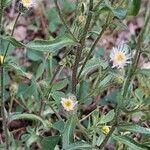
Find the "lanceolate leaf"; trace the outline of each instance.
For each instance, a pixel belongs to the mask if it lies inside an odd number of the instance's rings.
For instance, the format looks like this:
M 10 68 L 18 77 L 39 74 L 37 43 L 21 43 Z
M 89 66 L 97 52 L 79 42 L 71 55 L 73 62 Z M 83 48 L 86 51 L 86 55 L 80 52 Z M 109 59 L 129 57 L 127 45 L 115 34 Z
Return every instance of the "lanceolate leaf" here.
M 128 9 L 127 14 L 132 16 L 136 16 L 139 12 L 141 4 L 141 0 L 129 0 L 129 2 L 128 7 L 129 5 Z
M 27 48 L 40 51 L 47 52 L 56 52 L 56 50 L 58 50 L 64 47 L 69 46 L 76 45 L 76 42 L 71 39 L 70 36 L 66 35 L 59 37 L 53 40 L 37 40 L 30 42 L 27 44 L 26 45 Z
M 133 132 L 139 133 L 146 134 L 150 135 L 150 129 L 142 127 L 138 125 L 122 125 L 124 126 L 119 126 L 120 129 Z
M 147 148 L 146 148 L 138 143 L 138 142 L 135 141 L 131 138 L 127 136 L 115 135 L 113 135 L 113 139 L 116 139 L 114 140 L 119 141 L 124 144 L 128 146 L 132 149 L 137 150 L 147 150 Z
M 86 143 L 82 142 L 77 142 L 72 144 L 71 144 L 64 149 L 65 150 L 91 150 L 92 148 L 92 146 Z
M 18 41 L 14 38 L 10 36 L 0 36 L 0 39 L 6 40 L 6 41 L 10 42 L 13 46 L 17 48 L 22 48 L 26 46 L 22 43 Z
M 21 114 L 20 113 L 18 114 L 17 112 L 16 114 L 12 114 L 9 118 L 9 122 L 13 121 L 14 120 L 25 119 L 36 120 L 41 122 L 45 128 L 47 128 L 47 124 L 46 123 L 42 118 L 38 116 L 33 114 L 29 114 L 25 113 Z
M 63 148 L 65 148 L 73 142 L 73 134 L 76 126 L 77 118 L 74 116 L 69 116 L 71 117 L 67 120 L 64 131 L 62 136 Z
M 115 114 L 114 110 L 109 111 L 106 115 L 102 115 L 100 119 L 99 124 L 102 124 L 112 121 L 115 115 Z

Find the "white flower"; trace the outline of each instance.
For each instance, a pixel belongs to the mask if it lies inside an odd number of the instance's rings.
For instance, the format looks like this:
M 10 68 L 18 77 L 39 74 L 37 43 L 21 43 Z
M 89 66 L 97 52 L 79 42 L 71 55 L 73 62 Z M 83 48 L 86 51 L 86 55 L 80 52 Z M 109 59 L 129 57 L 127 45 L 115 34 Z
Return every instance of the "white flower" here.
M 110 55 L 111 61 L 113 62 L 113 66 L 112 67 L 122 68 L 128 64 L 132 62 L 130 61 L 132 57 L 131 58 L 131 53 L 129 53 L 129 47 L 124 43 L 122 43 L 117 46 L 119 47 L 114 47 L 111 52 Z
M 69 97 L 70 98 L 61 98 L 61 103 L 63 107 L 66 111 L 73 111 L 75 108 L 78 102 L 74 100 Z
M 22 5 L 27 8 L 30 8 L 36 5 L 36 0 L 21 0 Z

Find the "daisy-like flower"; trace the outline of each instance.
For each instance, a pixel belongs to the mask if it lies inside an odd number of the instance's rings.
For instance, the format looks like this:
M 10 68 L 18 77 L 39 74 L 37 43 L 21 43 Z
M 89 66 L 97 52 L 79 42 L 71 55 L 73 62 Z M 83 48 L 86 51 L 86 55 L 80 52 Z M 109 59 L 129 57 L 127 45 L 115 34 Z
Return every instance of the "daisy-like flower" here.
M 22 5 L 27 8 L 31 8 L 31 7 L 35 6 L 36 2 L 35 0 L 21 0 Z
M 70 97 L 68 98 L 61 98 L 61 103 L 63 107 L 66 111 L 73 111 L 75 108 L 78 102 L 73 99 Z
M 124 43 L 121 43 L 117 46 L 119 47 L 114 47 L 111 52 L 110 55 L 111 61 L 113 62 L 113 66 L 112 67 L 122 68 L 128 64 L 132 62 L 130 61 L 132 57 L 131 56 L 131 52 L 130 54 L 128 50 L 129 50 L 128 46 Z

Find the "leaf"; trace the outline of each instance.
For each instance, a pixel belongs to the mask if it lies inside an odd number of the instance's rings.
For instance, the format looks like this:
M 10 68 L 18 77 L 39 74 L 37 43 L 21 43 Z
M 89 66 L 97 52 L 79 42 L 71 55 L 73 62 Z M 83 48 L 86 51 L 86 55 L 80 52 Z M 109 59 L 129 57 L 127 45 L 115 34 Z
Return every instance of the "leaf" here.
M 100 82 L 98 86 L 99 88 L 104 87 L 112 80 L 113 75 L 111 74 L 108 75 Z
M 69 37 L 70 36 L 65 35 L 63 36 L 62 36 L 50 41 L 46 40 L 37 40 L 30 42 L 27 44 L 26 45 L 27 48 L 34 50 L 36 50 L 44 52 L 53 52 L 53 53 L 62 48 L 67 46 L 71 46 L 76 44 L 76 42 L 72 41 L 74 40 Z
M 48 137 L 44 137 L 41 142 L 42 145 L 42 149 L 45 150 L 54 150 L 55 147 L 58 143 L 60 139 L 60 136 L 50 136 Z
M 143 69 L 138 72 L 144 75 L 149 77 L 150 75 L 150 69 Z
M 71 145 L 69 144 L 73 142 L 74 129 L 75 130 L 77 119 L 75 116 L 70 116 L 70 117 L 67 121 L 65 125 L 64 131 L 62 135 L 62 138 L 63 148 L 67 147 L 69 145 Z
M 144 146 L 141 145 L 135 141 L 131 138 L 127 136 L 122 136 L 124 135 L 120 136 L 122 135 L 113 135 L 113 139 L 116 139 L 114 140 L 119 141 L 124 144 L 128 146 L 133 149 L 140 150 L 146 150 Z
M 53 85 L 52 90 L 60 90 L 67 86 L 68 82 L 68 79 L 64 79 L 64 80 L 57 82 Z
M 38 68 L 36 73 L 35 80 L 37 80 L 41 77 L 44 72 L 45 68 L 46 60 L 40 64 Z
M 94 69 L 102 67 L 104 69 L 106 69 L 108 66 L 108 62 L 102 59 L 97 58 L 93 58 L 89 60 L 85 66 L 81 74 L 82 75 L 86 75 L 91 71 Z
M 127 15 L 132 16 L 136 16 L 139 12 L 141 5 L 141 0 L 129 0 L 128 8 L 127 13 Z
M 120 19 L 124 19 L 126 16 L 126 10 L 122 8 L 117 8 L 112 10 L 114 14 L 114 16 L 115 16 Z
M 135 124 L 136 125 L 123 125 L 121 126 L 120 124 L 119 129 L 124 130 L 125 130 L 137 133 L 147 134 L 150 135 L 150 129 L 149 128 L 145 128 Z
M 98 138 L 96 144 L 97 142 L 97 146 L 100 146 L 104 139 L 105 139 L 105 135 L 103 134 L 101 134 Z
M 18 41 L 14 38 L 10 36 L 0 36 L 0 39 L 2 39 L 9 42 L 14 46 L 17 48 L 22 48 L 26 46 L 22 43 Z
M 106 115 L 102 115 L 100 118 L 100 122 L 99 120 L 98 124 L 104 124 L 108 122 L 112 121 L 115 115 L 115 114 L 114 110 L 109 111 Z
M 2 6 L 5 7 L 6 7 L 11 4 L 12 0 L 2 0 Z
M 52 91 L 51 95 L 53 99 L 58 103 L 56 104 L 60 104 L 61 98 L 66 96 L 65 95 L 63 92 L 57 91 Z
M 11 115 L 10 115 L 9 119 L 9 123 L 15 120 L 24 119 L 34 120 L 39 121 L 42 123 L 45 128 L 47 128 L 47 123 L 40 117 L 36 115 L 32 114 L 22 113 L 24 114 L 16 113 Z
M 19 74 L 27 78 L 28 78 L 27 74 L 21 67 L 14 63 L 10 62 L 9 65 L 10 67 L 15 69 Z
M 88 98 L 90 101 L 89 95 L 88 97 L 90 90 L 90 85 L 88 80 L 81 80 L 80 85 L 77 90 L 79 91 L 77 93 L 79 94 L 77 96 L 80 102 L 84 103 L 85 102 L 83 101 L 88 102 Z
M 52 128 L 56 129 L 57 130 L 61 133 L 63 133 L 65 124 L 64 121 L 57 121 L 59 122 L 55 122 L 52 126 Z
M 92 146 L 84 142 L 78 142 L 71 144 L 64 149 L 65 150 L 91 150 L 92 148 Z

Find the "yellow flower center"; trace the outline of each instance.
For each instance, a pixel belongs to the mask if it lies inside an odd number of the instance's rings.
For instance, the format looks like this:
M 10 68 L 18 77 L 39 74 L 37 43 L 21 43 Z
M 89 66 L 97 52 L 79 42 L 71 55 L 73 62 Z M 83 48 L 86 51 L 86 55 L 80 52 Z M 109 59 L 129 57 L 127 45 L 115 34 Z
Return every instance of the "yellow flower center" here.
M 120 52 L 118 53 L 117 53 L 114 59 L 115 63 L 123 63 L 124 62 L 126 57 L 124 53 Z
M 67 108 L 69 108 L 73 106 L 73 104 L 71 100 L 68 100 L 64 103 Z
M 32 3 L 32 0 L 22 0 L 22 2 L 25 7 L 29 7 Z

